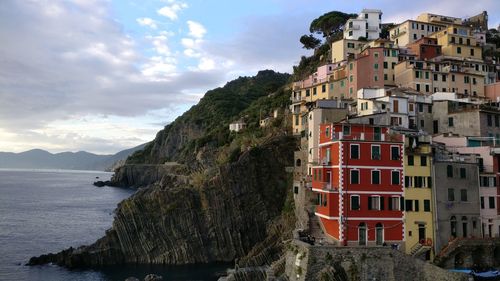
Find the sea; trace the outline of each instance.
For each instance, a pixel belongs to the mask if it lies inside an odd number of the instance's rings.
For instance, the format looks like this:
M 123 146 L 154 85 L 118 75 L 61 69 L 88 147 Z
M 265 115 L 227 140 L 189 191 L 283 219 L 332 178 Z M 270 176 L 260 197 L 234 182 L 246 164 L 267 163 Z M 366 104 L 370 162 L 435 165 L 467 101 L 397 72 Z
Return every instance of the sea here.
M 156 265 L 133 265 L 104 267 L 85 270 L 70 270 L 53 265 L 37 266 L 25 266 L 30 257 L 48 253 L 54 253 L 70 247 L 75 247 L 92 243 L 105 234 L 105 230 L 111 227 L 117 203 L 134 194 L 134 189 L 110 187 L 95 187 L 92 183 L 97 180 L 109 180 L 112 174 L 97 171 L 47 170 L 26 170 L 0 169 L 0 281 L 17 280 L 105 280 L 123 280 L 132 276 L 142 280 L 148 274 L 158 274 L 168 281 L 195 281 L 200 280 L 216 281 L 230 265 L 221 264 L 182 266 L 173 267 Z

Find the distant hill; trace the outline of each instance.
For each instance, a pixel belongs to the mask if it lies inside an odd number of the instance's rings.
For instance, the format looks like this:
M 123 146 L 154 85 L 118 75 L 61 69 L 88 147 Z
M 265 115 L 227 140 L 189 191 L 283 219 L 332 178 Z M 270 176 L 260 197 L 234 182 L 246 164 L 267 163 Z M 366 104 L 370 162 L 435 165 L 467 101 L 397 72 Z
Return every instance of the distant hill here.
M 110 171 L 121 164 L 128 156 L 141 149 L 147 144 L 143 144 L 136 147 L 121 151 L 112 155 L 99 155 L 83 151 L 75 152 L 64 152 L 54 154 L 44 150 L 39 149 L 35 149 L 19 153 L 4 152 L 0 152 L 0 168 L 36 169 L 62 169 Z

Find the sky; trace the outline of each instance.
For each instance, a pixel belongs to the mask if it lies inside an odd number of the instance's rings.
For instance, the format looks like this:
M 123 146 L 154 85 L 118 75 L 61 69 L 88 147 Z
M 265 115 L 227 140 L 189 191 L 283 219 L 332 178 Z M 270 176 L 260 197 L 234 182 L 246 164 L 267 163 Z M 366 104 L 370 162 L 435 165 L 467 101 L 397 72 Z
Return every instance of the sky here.
M 407 1 L 378 0 L 372 1 L 298 0 L 142 0 L 0 0 L 0 151 L 19 152 L 37 148 L 55 152 L 82 150 L 100 154 L 111 154 L 152 140 L 158 131 L 199 101 L 207 90 L 222 86 L 227 82 L 240 76 L 255 75 L 259 70 L 268 69 L 290 73 L 303 55 L 311 55 L 299 42 L 300 36 L 307 33 L 310 22 L 324 13 L 335 10 L 356 14 L 364 8 L 374 8 L 383 10 L 383 22 L 400 22 L 412 18 L 423 12 L 439 13 L 462 18 L 488 10 L 490 27 L 496 27 L 500 22 L 500 7 L 497 0 L 475 0 L 412 1 L 410 8 Z

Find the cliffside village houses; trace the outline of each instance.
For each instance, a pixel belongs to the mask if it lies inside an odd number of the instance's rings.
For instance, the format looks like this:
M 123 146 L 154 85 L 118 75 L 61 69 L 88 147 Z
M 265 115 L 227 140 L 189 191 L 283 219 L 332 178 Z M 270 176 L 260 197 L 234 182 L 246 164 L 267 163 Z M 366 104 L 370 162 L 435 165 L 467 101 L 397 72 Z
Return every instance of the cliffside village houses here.
M 342 39 L 332 43 L 327 63 L 318 67 L 316 72 L 304 79 L 293 83 L 290 109 L 293 115 L 293 133 L 301 139 L 300 150 L 295 152 L 294 180 L 294 194 L 297 205 L 305 207 L 298 214 L 300 227 L 312 230 L 315 237 L 328 244 L 369 246 L 396 245 L 406 253 L 430 260 L 450 243 L 457 239 L 498 237 L 500 233 L 500 190 L 498 177 L 500 170 L 500 87 L 498 59 L 484 55 L 485 50 L 495 50 L 496 46 L 486 43 L 487 12 L 468 19 L 425 13 L 396 25 L 389 30 L 389 38 L 380 38 L 383 25 L 381 10 L 363 9 L 357 18 L 349 19 L 345 25 Z

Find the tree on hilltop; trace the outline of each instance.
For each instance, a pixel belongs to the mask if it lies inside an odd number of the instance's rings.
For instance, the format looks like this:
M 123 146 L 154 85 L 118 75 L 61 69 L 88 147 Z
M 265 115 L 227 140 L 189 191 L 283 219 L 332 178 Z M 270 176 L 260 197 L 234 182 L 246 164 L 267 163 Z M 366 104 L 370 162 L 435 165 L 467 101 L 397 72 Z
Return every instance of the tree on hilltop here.
M 321 41 L 321 40 L 316 38 L 311 34 L 309 35 L 305 35 L 301 36 L 299 41 L 303 44 L 303 48 L 308 49 L 314 49 L 320 45 Z

